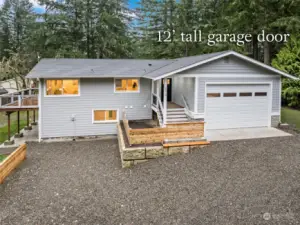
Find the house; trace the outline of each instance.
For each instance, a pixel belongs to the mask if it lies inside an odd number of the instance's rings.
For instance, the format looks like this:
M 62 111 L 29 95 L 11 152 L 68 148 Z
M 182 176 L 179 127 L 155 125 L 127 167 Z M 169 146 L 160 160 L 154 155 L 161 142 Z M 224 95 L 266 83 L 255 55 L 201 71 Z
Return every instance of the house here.
M 8 93 L 9 95 L 9 93 L 13 93 L 17 91 L 22 88 L 23 84 L 21 78 L 16 78 L 12 79 L 9 79 L 1 81 L 0 82 L 0 87 L 5 89 Z
M 113 134 L 117 133 L 116 123 L 121 120 L 124 112 L 129 120 L 138 120 L 151 119 L 153 115 L 157 116 L 160 126 L 164 127 L 171 123 L 182 123 L 194 120 L 202 120 L 206 122 L 206 129 L 220 129 L 277 126 L 280 121 L 281 101 L 281 77 L 297 79 L 290 75 L 233 51 L 215 53 L 169 60 L 101 59 L 42 59 L 26 77 L 31 79 L 35 78 L 40 81 L 39 90 L 39 139 L 58 137 L 88 136 Z

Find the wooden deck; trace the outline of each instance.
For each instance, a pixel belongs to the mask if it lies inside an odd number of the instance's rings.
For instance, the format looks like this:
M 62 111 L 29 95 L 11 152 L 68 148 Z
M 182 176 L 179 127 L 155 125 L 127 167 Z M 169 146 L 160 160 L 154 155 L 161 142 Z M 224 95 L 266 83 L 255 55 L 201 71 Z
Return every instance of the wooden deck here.
M 24 90 L 18 91 L 13 93 L 2 95 L 0 95 L 0 112 L 7 112 L 22 111 L 33 110 L 38 109 L 38 89 L 26 89 Z
M 167 105 L 168 110 L 169 109 L 182 108 L 183 108 L 183 107 L 173 102 L 168 102 Z

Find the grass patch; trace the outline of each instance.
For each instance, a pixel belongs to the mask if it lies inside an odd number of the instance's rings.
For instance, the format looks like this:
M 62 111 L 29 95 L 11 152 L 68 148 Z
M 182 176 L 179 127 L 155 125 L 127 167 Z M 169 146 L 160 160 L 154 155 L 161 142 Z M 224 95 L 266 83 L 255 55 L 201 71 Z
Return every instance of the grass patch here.
M 5 126 L 0 128 L 0 143 L 2 143 L 7 140 L 7 133 L 8 127 L 7 125 Z M 17 133 L 17 121 L 13 121 L 12 123 L 11 121 L 11 136 L 12 136 Z M 21 120 L 20 123 L 20 130 L 24 128 L 27 124 L 28 123 L 24 120 Z
M 5 113 L 0 113 L 0 144 L 7 140 L 7 128 L 8 130 L 7 123 L 7 117 Z M 11 114 L 11 136 L 15 135 L 17 132 L 17 112 L 15 112 Z M 20 114 L 20 130 L 24 128 L 27 124 L 27 112 L 25 111 L 21 111 Z M 33 118 L 33 113 L 34 112 L 30 111 L 30 118 L 29 122 L 31 123 Z M 38 113 L 36 110 L 36 122 L 38 119 Z
M 0 162 L 1 162 L 8 156 L 3 155 L 0 155 Z
M 281 113 L 281 119 L 282 123 L 287 123 L 292 125 L 296 125 L 297 128 L 300 129 L 300 112 L 299 110 L 289 109 L 291 108 L 287 108 L 283 107 Z

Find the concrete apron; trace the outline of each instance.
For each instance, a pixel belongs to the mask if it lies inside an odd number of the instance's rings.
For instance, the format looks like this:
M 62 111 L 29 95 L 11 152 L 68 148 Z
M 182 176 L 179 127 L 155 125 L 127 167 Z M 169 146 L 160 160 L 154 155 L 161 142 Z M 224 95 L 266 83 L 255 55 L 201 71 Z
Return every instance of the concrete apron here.
M 242 128 L 234 129 L 214 130 L 207 130 L 205 134 L 205 138 L 206 137 L 208 141 L 227 141 L 232 140 L 251 139 L 264 138 L 277 137 L 292 136 L 292 135 L 281 130 L 274 128 L 270 128 L 264 127 L 262 128 Z

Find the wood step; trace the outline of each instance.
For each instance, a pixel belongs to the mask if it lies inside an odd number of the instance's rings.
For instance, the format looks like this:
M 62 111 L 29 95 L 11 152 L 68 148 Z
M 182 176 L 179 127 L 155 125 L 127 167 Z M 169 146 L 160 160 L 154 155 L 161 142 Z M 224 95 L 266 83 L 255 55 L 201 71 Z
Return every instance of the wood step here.
M 204 145 L 208 145 L 211 143 L 208 141 L 200 141 L 196 142 L 187 142 L 173 143 L 169 143 L 163 144 L 163 147 L 173 147 L 188 146 Z
M 173 112 L 172 110 L 171 112 L 167 112 L 167 115 L 186 115 L 184 111 L 180 112 L 182 111 L 175 111 Z
M 173 143 L 188 142 L 197 142 L 202 141 L 206 141 L 208 140 L 204 137 L 200 137 L 198 138 L 182 138 L 170 139 L 166 139 L 164 140 L 164 144 Z
M 189 121 L 188 118 L 184 117 L 186 118 L 174 118 L 170 119 L 168 117 L 166 122 L 168 123 L 169 122 L 185 122 Z
M 184 114 L 185 115 L 167 115 L 167 119 L 178 118 L 186 118 L 188 117 Z
M 185 109 L 183 108 L 176 108 L 172 109 L 167 109 L 167 112 L 171 112 L 180 111 L 185 111 Z

